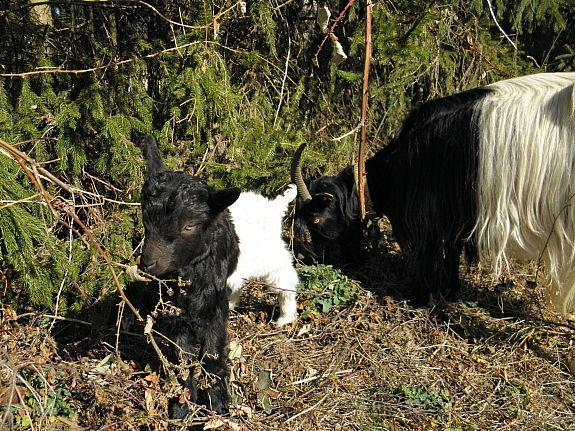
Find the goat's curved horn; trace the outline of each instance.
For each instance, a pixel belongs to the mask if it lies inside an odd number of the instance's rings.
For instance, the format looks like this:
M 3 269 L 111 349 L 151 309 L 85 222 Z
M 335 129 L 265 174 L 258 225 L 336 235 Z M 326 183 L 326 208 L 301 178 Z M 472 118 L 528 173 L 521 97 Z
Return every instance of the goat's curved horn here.
M 153 175 L 157 173 L 167 170 L 163 162 L 158 149 L 155 138 L 151 136 L 147 136 L 144 141 L 143 150 L 144 148 L 144 155 L 147 160 L 148 168 L 148 175 Z
M 307 144 L 303 143 L 296 151 L 292 159 L 291 166 L 291 178 L 292 182 L 296 184 L 297 188 L 298 194 L 304 203 L 311 201 L 312 199 L 311 195 L 303 179 L 301 171 L 301 155 Z

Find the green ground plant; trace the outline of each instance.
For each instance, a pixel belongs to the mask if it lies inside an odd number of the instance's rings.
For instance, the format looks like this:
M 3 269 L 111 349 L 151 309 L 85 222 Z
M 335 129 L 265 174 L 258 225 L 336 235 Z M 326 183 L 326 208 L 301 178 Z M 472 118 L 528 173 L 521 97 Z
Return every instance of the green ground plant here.
M 356 282 L 350 279 L 339 270 L 329 265 L 318 264 L 313 266 L 296 266 L 300 280 L 298 287 L 299 296 L 306 305 L 300 316 L 304 319 L 308 319 L 320 314 L 328 313 L 335 307 L 347 305 L 356 298 L 359 292 L 359 287 Z

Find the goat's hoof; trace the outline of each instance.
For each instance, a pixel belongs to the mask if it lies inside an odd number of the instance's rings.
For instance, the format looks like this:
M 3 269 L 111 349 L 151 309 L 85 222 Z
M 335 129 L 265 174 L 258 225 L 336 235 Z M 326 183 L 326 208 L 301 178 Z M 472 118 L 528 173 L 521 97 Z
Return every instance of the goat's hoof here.
M 188 415 L 189 411 L 189 406 L 185 403 L 180 403 L 178 399 L 176 398 L 169 401 L 168 407 L 168 417 L 171 419 L 182 419 Z
M 281 328 L 282 327 L 297 320 L 296 316 L 284 316 L 286 317 L 281 317 L 276 321 L 276 325 Z

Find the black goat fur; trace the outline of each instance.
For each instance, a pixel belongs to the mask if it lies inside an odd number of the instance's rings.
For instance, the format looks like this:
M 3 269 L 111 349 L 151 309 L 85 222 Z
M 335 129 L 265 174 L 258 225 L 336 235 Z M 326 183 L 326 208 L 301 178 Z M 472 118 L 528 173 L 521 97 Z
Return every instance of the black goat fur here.
M 487 94 L 488 90 L 476 89 L 448 97 L 428 102 L 413 110 L 394 139 L 366 162 L 366 178 L 373 209 L 378 216 L 387 216 L 392 226 L 394 236 L 402 248 L 411 291 L 407 293 L 415 305 L 427 304 L 431 296 L 452 299 L 459 290 L 459 258 L 464 248 L 469 262 L 475 261 L 477 253 L 472 238 L 468 238 L 474 225 L 476 212 L 474 199 L 477 171 L 477 133 L 473 128 L 472 115 L 476 102 Z M 345 264 L 360 259 L 364 224 L 360 219 L 359 202 L 352 166 L 348 166 L 337 177 L 323 176 L 311 181 L 308 186 L 311 201 L 303 203 L 300 196 L 300 205 L 295 220 L 308 228 L 316 254 L 324 253 L 330 258 L 326 263 L 342 266 L 332 255 L 337 251 Z
M 452 300 L 460 290 L 459 269 L 460 256 L 464 248 L 469 262 L 475 261 L 477 254 L 473 240 L 469 238 L 476 219 L 476 204 L 474 198 L 477 179 L 477 131 L 473 129 L 472 117 L 475 105 L 488 92 L 481 88 L 424 103 L 408 116 L 396 137 L 385 147 L 366 162 L 367 180 L 375 211 L 379 214 L 387 216 L 391 224 L 394 236 L 403 251 L 407 273 L 412 289 L 410 295 L 415 306 L 427 304 L 431 297 Z
M 146 138 L 145 151 L 148 162 L 148 171 L 141 198 L 145 238 L 140 266 L 143 271 L 161 280 L 173 292 L 172 296 L 165 295 L 163 300 L 168 300 L 181 311 L 178 316 L 160 316 L 162 327 L 167 328 L 167 336 L 174 341 L 183 352 L 192 353 L 199 344 L 199 360 L 211 384 L 198 386 L 194 380 L 192 369 L 182 383 L 190 392 L 191 400 L 221 414 L 228 414 L 227 369 L 227 355 L 228 291 L 226 280 L 235 269 L 239 253 L 238 242 L 227 208 L 238 198 L 240 191 L 236 189 L 215 190 L 196 177 L 180 172 L 169 171 L 164 166 L 153 138 Z M 169 406 L 169 415 L 173 418 L 183 418 L 188 412 L 188 405 L 173 398 Z M 173 361 L 181 352 L 176 347 L 169 356 Z
M 313 247 L 312 257 L 315 261 L 340 267 L 356 262 L 360 259 L 364 224 L 360 218 L 358 194 L 355 185 L 353 167 L 349 165 L 336 176 L 322 176 L 311 181 L 307 186 L 312 200 L 304 203 L 299 196 L 295 218 L 298 237 L 303 237 L 305 228 L 309 231 Z

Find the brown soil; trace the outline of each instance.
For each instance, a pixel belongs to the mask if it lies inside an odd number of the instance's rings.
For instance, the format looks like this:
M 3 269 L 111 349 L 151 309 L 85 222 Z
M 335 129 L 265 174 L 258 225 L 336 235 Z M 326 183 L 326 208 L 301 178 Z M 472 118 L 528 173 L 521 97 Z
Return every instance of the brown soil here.
M 483 430 L 575 430 L 575 324 L 546 311 L 534 282 L 532 266 L 519 267 L 513 275 L 499 284 L 478 268 L 464 274 L 466 286 L 461 302 L 416 309 L 395 298 L 402 287 L 393 247 L 389 245 L 355 274 L 364 288 L 354 303 L 279 330 L 272 323 L 274 297 L 256 282 L 244 288 L 243 305 L 230 318 L 232 416 L 227 418 L 191 416 L 184 421 L 169 421 L 165 410 L 167 396 L 178 392 L 176 384 L 154 370 L 154 353 L 142 333 L 123 334 L 116 345 L 115 329 L 90 327 L 88 323 L 64 321 L 48 331 L 51 320 L 38 313 L 17 316 L 5 306 L 0 331 L 0 429 L 69 430 L 186 430 L 191 423 L 204 423 L 207 429 L 267 431 L 272 430 L 441 430 L 460 431 Z

